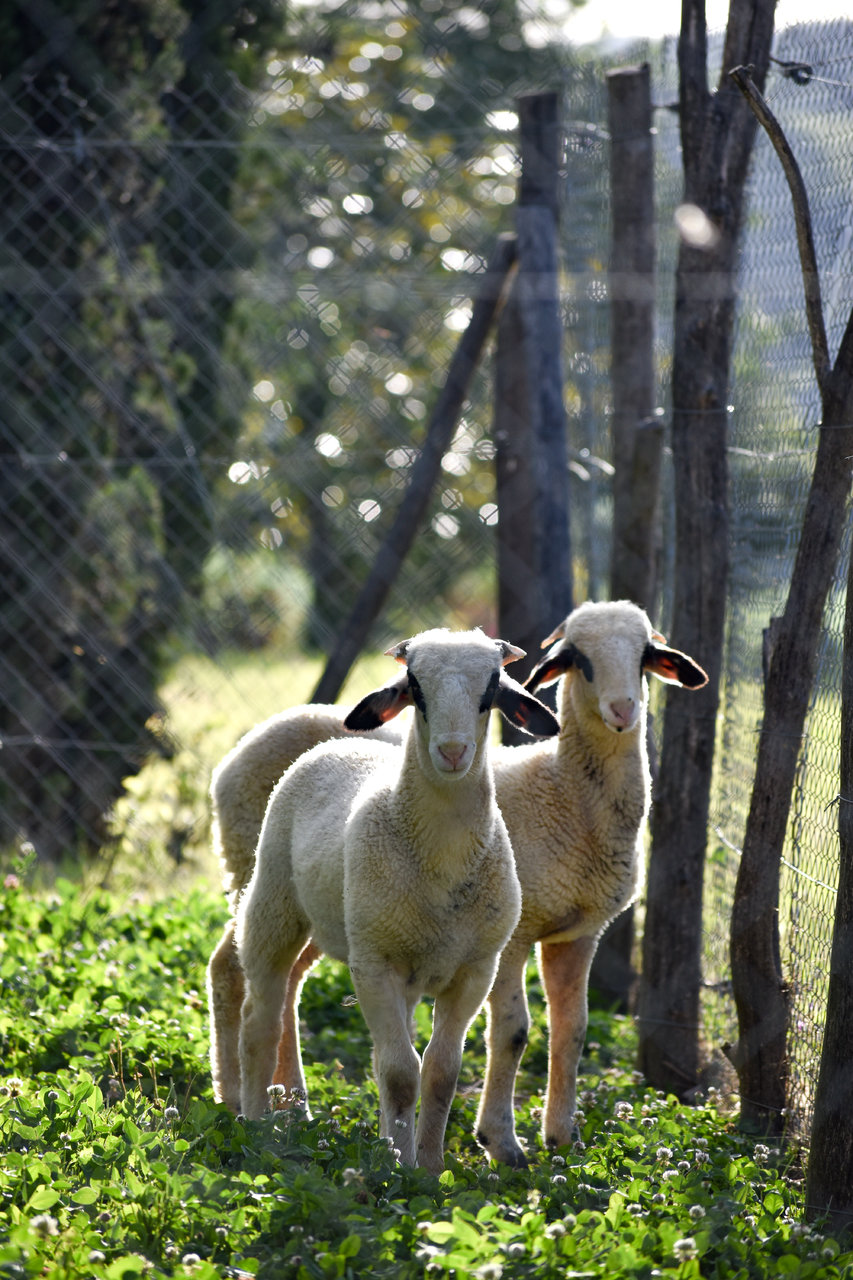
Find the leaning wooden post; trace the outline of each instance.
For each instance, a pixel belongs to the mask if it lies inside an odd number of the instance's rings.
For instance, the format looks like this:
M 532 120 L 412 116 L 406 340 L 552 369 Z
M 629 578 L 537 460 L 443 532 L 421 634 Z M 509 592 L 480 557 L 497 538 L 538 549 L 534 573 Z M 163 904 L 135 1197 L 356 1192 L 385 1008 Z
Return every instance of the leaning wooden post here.
M 560 170 L 563 147 L 558 95 L 551 92 L 522 97 L 517 102 L 520 128 L 521 172 L 516 220 L 518 252 L 517 302 L 521 321 L 531 428 L 534 446 L 534 471 L 536 502 L 536 575 L 540 589 L 542 639 L 571 610 L 573 593 L 569 525 L 569 480 L 566 417 L 563 396 L 563 327 L 560 313 L 557 235 L 558 227 Z
M 662 422 L 654 418 L 655 376 L 653 348 L 655 289 L 654 153 L 649 65 L 645 64 L 608 71 L 606 78 L 608 97 L 612 238 L 609 280 L 611 328 L 611 454 L 614 467 L 610 589 L 611 599 L 631 599 L 654 616 L 659 552 L 659 497 L 663 434 Z M 634 933 L 633 908 L 627 909 L 608 927 L 597 951 L 590 978 L 591 985 L 618 1000 L 621 1007 L 626 1008 L 635 976 L 631 961 Z
M 420 526 L 441 467 L 441 460 L 450 445 L 472 377 L 503 299 L 508 277 L 516 258 L 515 237 L 500 236 L 475 300 L 471 319 L 459 342 L 450 365 L 445 383 L 429 421 L 425 440 L 392 525 L 351 612 L 342 627 L 337 645 L 311 698 L 313 703 L 334 702 L 344 681 L 388 595 Z

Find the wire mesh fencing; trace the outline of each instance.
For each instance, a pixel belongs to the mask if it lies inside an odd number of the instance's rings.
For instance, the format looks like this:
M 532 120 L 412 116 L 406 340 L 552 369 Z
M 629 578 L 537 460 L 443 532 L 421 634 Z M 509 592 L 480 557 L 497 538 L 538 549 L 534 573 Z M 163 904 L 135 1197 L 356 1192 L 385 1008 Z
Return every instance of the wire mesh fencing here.
M 208 768 L 254 721 L 309 694 L 315 669 L 303 657 L 328 652 L 404 494 L 428 416 L 497 234 L 511 228 L 518 164 L 514 100 L 522 90 L 560 86 L 566 127 L 563 294 L 576 598 L 607 596 L 610 502 L 607 134 L 603 66 L 560 45 L 556 27 L 539 27 L 539 47 L 523 54 L 516 29 L 481 36 L 446 26 L 438 14 L 413 22 L 387 18 L 270 58 L 256 88 L 216 75 L 154 95 L 95 76 L 86 82 L 31 67 L 0 84 L 2 310 L 2 538 L 0 840 L 8 851 L 29 844 L 48 862 L 112 847 L 178 860 L 205 843 Z M 769 145 L 759 136 L 750 183 L 730 417 L 732 544 L 726 656 L 706 885 L 706 1035 L 710 1045 L 735 1037 L 728 985 L 728 919 L 749 797 L 761 703 L 763 633 L 784 602 L 813 453 L 818 413 L 788 190 Z M 838 565 L 785 853 L 782 911 L 783 965 L 792 987 L 793 1106 L 807 1123 L 819 1055 L 837 864 L 836 800 L 844 565 Z M 375 648 L 432 623 L 494 626 L 495 531 L 491 365 L 478 369 L 421 534 L 374 629 Z M 769 96 L 801 164 L 811 200 L 833 350 L 851 307 L 853 23 L 790 28 L 777 36 Z M 660 414 L 666 420 L 680 167 L 674 42 L 618 57 L 651 59 L 658 145 Z M 662 627 L 677 646 L 678 624 L 665 603 L 672 548 L 665 535 Z M 671 530 L 672 482 L 667 479 L 663 530 Z

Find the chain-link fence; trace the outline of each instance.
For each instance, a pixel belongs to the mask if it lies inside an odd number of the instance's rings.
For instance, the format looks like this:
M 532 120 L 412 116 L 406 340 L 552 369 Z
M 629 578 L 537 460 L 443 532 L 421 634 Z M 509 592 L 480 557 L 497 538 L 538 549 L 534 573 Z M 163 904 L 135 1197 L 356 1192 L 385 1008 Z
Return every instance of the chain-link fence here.
M 255 720 L 306 697 L 386 533 L 496 234 L 511 227 L 518 165 L 514 105 L 518 92 L 560 86 L 568 139 L 562 241 L 576 598 L 606 597 L 609 531 L 607 146 L 603 66 L 560 45 L 556 27 L 482 29 L 423 6 L 418 15 L 309 31 L 307 12 L 252 88 L 212 71 L 157 88 L 99 73 L 53 75 L 34 63 L 0 82 L 0 146 L 7 193 L 0 214 L 3 290 L 3 606 L 2 841 L 10 850 L 27 841 L 48 861 L 117 845 L 141 858 L 190 855 L 206 841 L 205 789 L 210 766 Z M 761 704 L 763 630 L 783 606 L 812 459 L 819 400 L 813 379 L 788 189 L 769 145 L 759 137 L 752 174 L 731 405 L 732 575 L 707 882 L 706 1031 L 710 1044 L 734 1038 L 726 929 L 749 798 Z M 807 1116 L 819 1057 L 837 856 L 838 689 L 844 573 L 838 566 L 785 854 L 782 963 L 793 990 L 795 1103 Z M 376 648 L 431 623 L 493 624 L 495 511 L 490 365 L 477 373 L 421 534 L 375 627 Z M 801 164 L 812 205 L 833 350 L 853 299 L 850 111 L 853 94 L 853 23 L 780 32 L 768 93 Z M 672 214 L 680 193 L 675 45 L 650 50 L 658 146 L 660 414 L 666 418 L 675 237 Z M 658 623 L 678 645 L 678 622 L 664 604 Z

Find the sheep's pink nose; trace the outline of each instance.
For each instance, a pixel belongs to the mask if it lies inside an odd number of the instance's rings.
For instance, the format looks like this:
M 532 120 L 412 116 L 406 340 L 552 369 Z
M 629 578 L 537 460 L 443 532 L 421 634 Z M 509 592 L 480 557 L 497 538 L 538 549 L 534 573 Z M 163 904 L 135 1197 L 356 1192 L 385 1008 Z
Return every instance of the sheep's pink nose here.
M 609 709 L 612 717 L 612 722 L 617 729 L 621 729 L 632 724 L 634 716 L 634 712 L 635 704 L 633 699 L 627 698 L 612 701 L 609 705 Z
M 449 742 L 439 746 L 439 751 L 443 759 L 447 761 L 453 771 L 458 769 L 465 755 L 467 748 L 467 743 Z

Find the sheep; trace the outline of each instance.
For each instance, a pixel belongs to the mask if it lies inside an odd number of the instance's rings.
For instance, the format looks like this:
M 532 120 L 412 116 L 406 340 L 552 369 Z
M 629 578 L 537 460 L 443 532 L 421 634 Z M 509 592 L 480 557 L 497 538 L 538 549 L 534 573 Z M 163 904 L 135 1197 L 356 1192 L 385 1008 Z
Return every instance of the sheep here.
M 527 1162 L 514 1130 L 513 1085 L 527 1039 L 529 1020 L 525 988 L 525 965 L 535 943 L 548 1010 L 549 1066 L 541 1136 L 551 1150 L 573 1140 L 577 1069 L 586 1033 L 588 975 L 599 938 L 607 924 L 633 900 L 638 886 L 642 833 L 650 804 L 650 779 L 646 742 L 646 673 L 693 690 L 706 685 L 707 675 L 692 658 L 667 646 L 642 609 L 627 601 L 580 604 L 542 644 L 552 647 L 524 684 L 530 692 L 559 678 L 559 739 L 527 746 L 496 748 L 494 756 L 495 791 L 513 844 L 523 900 L 522 917 L 503 953 L 487 1005 L 487 1069 L 476 1122 L 477 1138 L 494 1160 L 520 1168 Z
M 513 721 L 542 734 L 559 732 L 553 713 L 504 674 L 501 665 L 524 654 L 479 632 L 455 634 L 442 629 L 425 632 L 392 650 L 407 672 L 392 684 L 369 695 L 345 718 L 348 729 L 376 728 L 412 703 L 417 709 L 401 747 L 367 740 L 324 742 L 299 758 L 276 784 L 265 812 L 251 880 L 238 906 L 235 937 L 245 985 L 239 1032 L 241 1108 L 250 1119 L 262 1115 L 273 1074 L 289 1096 L 305 1096 L 297 1018 L 299 988 L 309 957 L 322 952 L 349 964 L 358 1001 L 372 1037 L 380 1104 L 380 1133 L 398 1146 L 401 1160 L 437 1173 L 443 1168 L 444 1133 L 459 1070 L 465 1033 L 491 988 L 500 951 L 519 919 L 521 899 L 512 851 L 494 796 L 494 782 L 488 758 L 488 715 L 493 704 Z M 422 993 L 435 996 L 433 1033 L 421 1063 L 412 1043 L 413 1009 Z M 422 1097 L 416 1130 L 414 1120 L 419 1091 Z
M 638 882 L 641 837 L 649 806 L 650 784 L 646 745 L 646 692 L 643 672 L 690 689 L 702 688 L 708 677 L 692 659 L 668 648 L 639 607 L 627 601 L 582 604 L 542 644 L 554 646 L 527 681 L 530 690 L 563 677 L 559 698 L 561 729 L 558 741 L 492 749 L 497 800 L 510 834 L 523 894 L 522 916 L 502 956 L 488 1003 L 487 1071 L 477 1119 L 477 1136 L 491 1158 L 512 1166 L 523 1167 L 527 1160 L 516 1136 L 513 1115 L 513 1084 L 527 1040 L 529 1021 L 524 979 L 528 952 L 536 944 L 549 1009 L 549 1068 L 542 1137 L 550 1148 L 568 1143 L 573 1133 L 577 1069 L 585 1035 L 588 973 L 599 939 L 606 925 L 633 900 Z M 287 714 L 288 738 L 279 732 L 277 716 L 251 733 L 251 762 L 247 769 L 239 746 L 221 765 L 212 789 L 226 868 L 245 864 L 234 830 L 239 798 L 245 850 L 253 846 L 270 786 L 294 759 L 306 728 L 341 736 L 343 709 L 295 708 Z M 225 970 L 240 993 L 242 979 L 235 956 L 233 968 L 214 962 L 226 952 L 230 925 L 211 963 L 208 981 L 212 1015 L 229 1005 Z M 255 778 L 261 784 L 254 793 L 247 783 Z

